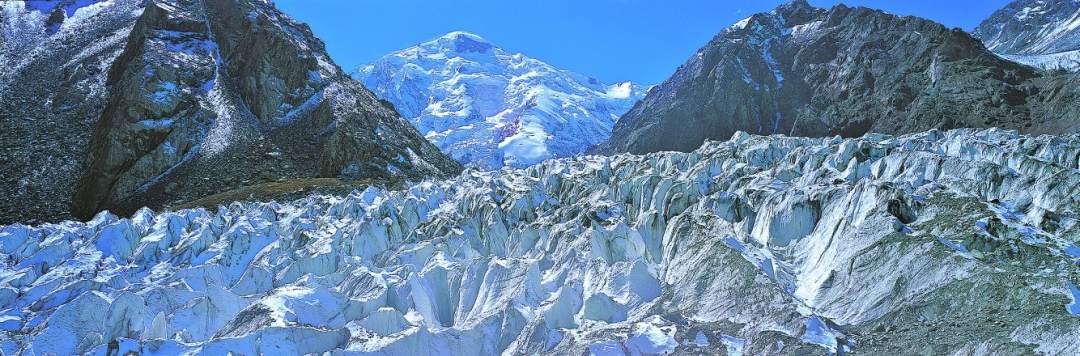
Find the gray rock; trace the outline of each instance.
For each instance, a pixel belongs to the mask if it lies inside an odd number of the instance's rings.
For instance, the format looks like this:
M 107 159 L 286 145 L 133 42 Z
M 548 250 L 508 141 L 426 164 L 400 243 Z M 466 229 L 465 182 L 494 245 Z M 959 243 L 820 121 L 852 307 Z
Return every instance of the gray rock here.
M 1080 101 L 1075 91 L 1075 75 L 1052 75 L 999 58 L 966 32 L 914 17 L 901 17 L 870 9 L 839 5 L 828 10 L 815 8 L 802 0 L 796 0 L 769 13 L 756 14 L 723 31 L 682 65 L 670 79 L 652 89 L 646 97 L 617 122 L 611 139 L 595 151 L 604 153 L 623 152 L 642 153 L 668 150 L 691 151 L 708 139 L 727 139 L 738 130 L 758 134 L 783 134 L 815 137 L 837 135 L 854 138 L 868 132 L 897 134 L 919 132 L 931 129 L 1004 127 L 1032 134 L 1070 132 L 1080 127 L 1073 114 Z
M 393 110 L 340 70 L 329 58 L 323 45 L 306 26 L 289 19 L 268 2 L 241 0 L 213 1 L 178 0 L 120 1 L 56 3 L 61 25 L 54 26 L 37 10 L 16 3 L 18 18 L 3 21 L 3 32 L 21 40 L 5 47 L 0 92 L 13 99 L 1 103 L 3 150 L 0 221 L 44 221 L 74 217 L 87 219 L 105 208 L 126 215 L 143 206 L 158 207 L 266 182 L 321 177 L 394 184 L 457 173 L 461 167 L 438 151 Z M 14 51 L 30 51 L 33 56 L 11 56 Z

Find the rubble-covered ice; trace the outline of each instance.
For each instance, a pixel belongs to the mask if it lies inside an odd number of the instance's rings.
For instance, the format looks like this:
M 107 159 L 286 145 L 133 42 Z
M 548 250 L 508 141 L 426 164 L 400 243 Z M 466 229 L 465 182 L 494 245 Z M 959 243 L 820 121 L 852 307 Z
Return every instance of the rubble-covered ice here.
M 662 354 L 670 352 L 748 354 L 834 353 L 854 350 L 870 354 L 975 352 L 1068 354 L 1080 352 L 1080 318 L 1075 314 L 1080 267 L 1072 250 L 1080 240 L 1077 211 L 1080 194 L 1080 137 L 1024 136 L 1001 130 L 957 130 L 896 137 L 873 135 L 857 139 L 766 137 L 738 134 L 727 142 L 709 142 L 695 152 L 553 160 L 525 169 L 490 172 L 470 171 L 450 180 L 422 182 L 400 192 L 369 188 L 343 197 L 313 196 L 287 203 L 236 203 L 213 210 L 198 209 L 156 213 L 143 209 L 127 220 L 103 212 L 89 222 L 0 227 L 0 350 L 5 354 L 106 354 L 111 347 L 148 354 L 283 354 L 328 352 L 338 355 L 423 354 Z

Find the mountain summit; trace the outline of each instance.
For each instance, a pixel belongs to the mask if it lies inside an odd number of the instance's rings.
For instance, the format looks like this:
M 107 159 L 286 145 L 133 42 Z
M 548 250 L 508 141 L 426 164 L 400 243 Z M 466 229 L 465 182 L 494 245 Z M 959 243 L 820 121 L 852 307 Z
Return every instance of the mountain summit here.
M 1080 70 L 1080 0 L 1017 0 L 996 12 L 979 25 L 973 34 L 984 42 L 989 49 L 1009 59 L 1047 69 Z
M 815 8 L 804 1 L 794 1 L 767 13 L 755 14 L 724 30 L 686 61 L 668 80 L 651 90 L 646 98 L 617 122 L 610 140 L 597 150 L 601 152 L 651 152 L 669 150 L 690 151 L 709 139 L 726 139 L 739 130 L 757 134 L 786 134 L 798 136 L 859 136 L 869 132 L 902 133 L 957 127 L 1007 127 L 1034 133 L 1055 133 L 1072 131 L 1080 126 L 1076 120 L 1080 99 L 1074 77 L 1045 74 L 1003 59 L 985 49 L 979 41 L 963 31 L 915 17 L 899 17 L 877 10 L 839 5 L 828 10 Z
M 519 53 L 509 52 L 474 34 L 456 31 L 430 41 L 392 53 L 360 68 L 355 76 L 380 97 L 389 101 L 423 133 L 446 153 L 467 165 L 487 169 L 528 166 L 550 158 L 573 156 L 607 139 L 615 120 L 644 95 L 643 87 L 631 82 L 611 84 L 557 68 Z

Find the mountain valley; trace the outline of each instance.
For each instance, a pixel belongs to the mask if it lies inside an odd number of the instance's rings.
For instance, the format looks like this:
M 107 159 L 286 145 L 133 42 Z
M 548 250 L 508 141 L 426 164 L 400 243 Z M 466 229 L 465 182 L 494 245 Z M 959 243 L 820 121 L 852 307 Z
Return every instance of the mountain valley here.
M 458 30 L 385 55 L 347 74 L 315 31 L 270 0 L 0 0 L 0 355 L 1063 355 L 1080 354 L 1080 82 L 1071 51 L 1078 51 L 1079 0 L 1016 0 L 969 32 L 925 19 L 843 4 L 825 10 L 797 0 L 727 26 L 659 85 L 602 81 L 505 49 L 476 34 Z M 346 13 L 349 1 L 313 11 Z M 370 46 L 351 31 L 348 46 Z M 387 23 L 376 11 L 362 21 Z M 577 12 L 550 21 L 575 22 Z

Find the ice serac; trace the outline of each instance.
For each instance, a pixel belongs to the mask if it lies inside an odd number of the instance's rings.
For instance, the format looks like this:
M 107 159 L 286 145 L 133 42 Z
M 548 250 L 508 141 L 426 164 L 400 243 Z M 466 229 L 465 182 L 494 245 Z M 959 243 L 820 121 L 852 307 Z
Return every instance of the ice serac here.
M 2 184 L 14 184 L 5 191 L 3 219 L 23 220 L 71 217 L 89 218 L 104 208 L 127 214 L 142 206 L 155 207 L 267 182 L 317 177 L 386 182 L 424 179 L 458 172 L 461 167 L 424 139 L 406 120 L 335 66 L 307 26 L 291 20 L 266 1 L 224 0 L 79 1 L 5 3 L 5 18 L 3 34 L 21 39 L 3 52 L 4 68 L 0 91 L 16 100 L 4 100 L 2 111 L 6 149 Z M 20 207 L 41 201 L 43 207 L 24 212 Z M 10 56 L 16 50 L 32 52 L 34 56 Z M 32 154 L 39 145 L 48 154 Z M 97 36 L 85 39 L 83 31 Z
M 507 51 L 476 35 L 458 31 L 419 45 L 392 53 L 358 69 L 355 76 L 380 97 L 390 102 L 424 134 L 445 152 L 465 165 L 487 169 L 496 169 L 504 166 L 525 167 L 547 159 L 574 156 L 607 139 L 616 120 L 644 95 L 644 88 L 632 82 L 612 84 L 557 68 L 519 53 Z
M 870 135 L 858 139 L 767 137 L 738 133 L 726 142 L 710 141 L 694 152 L 582 157 L 544 162 L 526 169 L 469 173 L 452 179 L 427 181 L 397 192 L 371 188 L 344 196 L 312 196 L 287 203 L 234 203 L 214 210 L 198 209 L 156 213 L 144 208 L 127 220 L 103 212 L 88 222 L 0 226 L 0 350 L 4 353 L 102 354 L 113 344 L 124 354 L 325 353 L 344 355 L 451 354 L 815 354 L 856 352 L 866 354 L 1074 354 L 1080 351 L 1080 318 L 1077 314 L 1080 230 L 1080 136 L 1024 136 L 1014 131 L 969 129 L 898 136 Z
M 1076 71 L 1080 70 L 1080 0 L 1017 0 L 997 11 L 984 21 L 974 30 L 973 35 L 983 41 L 988 49 L 1008 59 L 1045 69 L 1055 70 Z
M 829 9 L 814 8 L 804 0 L 793 1 L 767 13 L 755 14 L 722 31 L 683 64 L 668 80 L 652 89 L 644 99 L 616 122 L 611 139 L 595 151 L 603 153 L 623 152 L 640 153 L 670 150 L 691 151 L 708 139 L 726 139 L 739 130 L 751 133 L 818 137 L 836 135 L 856 137 L 868 132 L 903 134 L 935 129 L 1004 127 L 1034 134 L 1075 132 L 1080 126 L 1076 119 L 1080 104 L 1075 75 L 1046 73 L 999 58 L 966 32 L 916 17 L 902 17 L 867 8 L 839 5 Z

